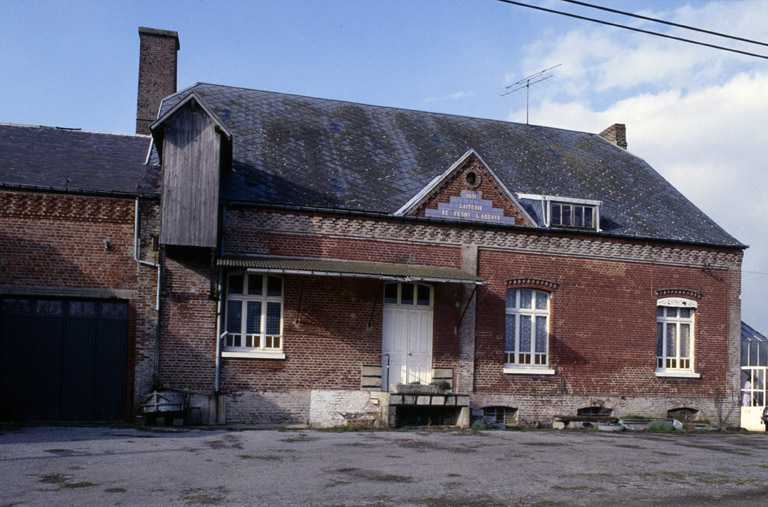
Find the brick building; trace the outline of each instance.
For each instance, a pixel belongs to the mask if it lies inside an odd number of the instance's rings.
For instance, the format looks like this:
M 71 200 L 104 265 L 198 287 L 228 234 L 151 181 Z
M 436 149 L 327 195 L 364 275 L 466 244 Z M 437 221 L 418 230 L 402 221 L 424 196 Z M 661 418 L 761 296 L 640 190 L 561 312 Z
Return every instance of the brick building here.
M 320 426 L 378 418 L 388 422 L 467 422 L 469 412 L 513 424 L 550 423 L 555 415 L 603 413 L 657 417 L 681 410 L 710 421 L 735 423 L 739 420 L 740 268 L 744 246 L 710 220 L 641 159 L 627 152 L 624 125 L 613 125 L 600 135 L 545 127 L 374 106 L 200 83 L 176 93 L 175 73 L 178 38 L 174 32 L 140 29 L 142 49 L 137 118 L 137 135 L 124 136 L 0 124 L 0 227 L 1 417 L 28 419 L 118 419 L 136 414 L 143 397 L 155 390 L 190 392 L 203 420 L 251 423 L 307 422 Z M 146 110 L 160 111 L 147 127 Z

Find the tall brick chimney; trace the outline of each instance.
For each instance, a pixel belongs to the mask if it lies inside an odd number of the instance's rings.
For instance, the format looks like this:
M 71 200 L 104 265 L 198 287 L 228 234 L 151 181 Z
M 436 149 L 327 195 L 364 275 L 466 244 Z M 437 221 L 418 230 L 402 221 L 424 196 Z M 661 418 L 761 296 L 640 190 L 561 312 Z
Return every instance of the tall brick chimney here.
M 599 135 L 608 141 L 626 150 L 628 145 L 627 146 L 626 133 L 626 125 L 617 123 L 612 125 L 600 133 Z
M 139 27 L 138 31 L 140 39 L 140 54 L 137 103 L 136 134 L 149 134 L 149 125 L 156 119 L 161 100 L 165 97 L 176 92 L 177 84 L 177 52 L 180 48 L 177 32 L 143 27 Z

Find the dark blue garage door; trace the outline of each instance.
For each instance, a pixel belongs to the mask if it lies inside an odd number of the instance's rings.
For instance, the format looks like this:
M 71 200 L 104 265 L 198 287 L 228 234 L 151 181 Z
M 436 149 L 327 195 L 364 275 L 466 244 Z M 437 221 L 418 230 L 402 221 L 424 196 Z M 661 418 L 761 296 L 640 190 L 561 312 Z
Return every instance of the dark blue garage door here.
M 124 420 L 126 416 L 126 364 L 128 325 L 128 305 L 125 301 L 101 300 L 13 298 L 0 300 L 0 418 L 7 420 L 34 421 L 107 421 Z

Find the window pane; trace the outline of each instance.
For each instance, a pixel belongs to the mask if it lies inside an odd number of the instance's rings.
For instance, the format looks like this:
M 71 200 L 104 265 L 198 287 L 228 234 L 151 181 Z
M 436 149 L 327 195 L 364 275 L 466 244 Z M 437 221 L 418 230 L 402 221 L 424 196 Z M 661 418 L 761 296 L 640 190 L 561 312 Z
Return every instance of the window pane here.
M 656 353 L 657 357 L 663 357 L 663 334 L 664 324 L 659 322 L 657 325 L 657 348 Z
M 759 359 L 758 366 L 768 366 L 768 343 L 764 342 L 759 346 Z
M 263 275 L 248 275 L 248 295 L 263 295 Z
M 417 305 L 430 305 L 430 299 L 431 287 L 423 285 L 417 285 Z
M 506 315 L 505 341 L 505 351 L 514 351 L 515 341 L 515 323 L 516 319 L 515 315 Z
M 583 227 L 583 214 L 584 208 L 581 206 L 575 206 L 574 209 L 574 226 L 579 227 Z
M 547 306 L 547 304 L 548 294 L 537 292 L 535 295 L 536 302 L 535 305 L 536 309 L 541 310 L 546 310 Z
M 562 225 L 567 226 L 568 226 L 572 225 L 571 216 L 571 206 L 567 205 L 563 205 L 565 206 L 562 206 Z
M 414 285 L 410 283 L 403 283 L 401 286 L 401 304 L 413 304 L 414 300 Z
M 749 366 L 758 366 L 758 357 L 759 359 L 758 350 L 759 342 L 752 341 L 754 342 L 749 342 Z
M 507 291 L 506 302 L 506 309 L 509 310 L 516 308 L 516 302 L 517 290 L 509 290 Z
M 243 287 L 244 275 L 231 275 L 228 279 L 228 294 L 243 294 Z
M 115 306 L 115 312 L 114 316 L 119 319 L 123 319 L 128 317 L 128 304 L 126 303 L 116 303 Z
M 666 314 L 667 318 L 677 318 L 678 314 L 678 308 L 668 307 L 666 309 Z
M 82 314 L 82 302 L 76 301 L 72 301 L 69 305 L 69 315 L 72 316 L 81 316 Z
M 552 215 L 551 220 L 551 224 L 554 225 L 560 225 L 561 223 L 561 206 L 558 204 L 553 204 L 551 208 Z
M 267 296 L 282 296 L 282 279 L 278 277 L 268 276 L 267 285 Z
M 521 296 L 520 301 L 520 308 L 525 309 L 532 309 L 532 304 L 533 292 L 530 290 L 521 290 L 520 292 Z
M 252 301 L 247 302 L 246 325 L 246 334 L 259 334 L 261 330 L 261 313 L 262 303 L 259 301 L 256 302 Z
M 82 315 L 86 317 L 94 317 L 96 314 L 96 303 L 92 302 L 83 302 L 82 307 Z M 127 304 L 126 306 L 126 318 L 127 316 Z
M 531 325 L 532 325 L 530 316 L 520 316 L 520 348 L 519 352 L 524 353 L 531 353 Z
M 680 308 L 679 311 L 679 317 L 688 319 L 691 315 L 691 309 L 689 308 Z
M 690 344 L 690 324 L 680 324 L 680 358 L 689 358 Z
M 547 349 L 547 317 L 537 316 L 535 320 L 536 329 L 536 333 L 535 352 L 540 353 L 546 353 Z
M 676 324 L 667 324 L 666 349 L 666 356 L 669 358 L 676 358 Z
M 226 328 L 227 332 L 236 333 L 241 333 L 242 305 L 241 301 L 229 301 L 227 305 Z
M 390 304 L 397 304 L 397 298 L 398 284 L 395 283 L 385 284 L 384 297 L 384 302 Z
M 280 332 L 281 308 L 281 303 L 267 302 L 266 329 L 266 334 L 273 335 L 278 335 Z
M 657 318 L 663 318 L 664 316 L 664 307 L 657 307 Z
M 593 209 L 590 207 L 585 207 L 584 210 L 584 227 L 589 228 L 594 228 L 593 213 Z

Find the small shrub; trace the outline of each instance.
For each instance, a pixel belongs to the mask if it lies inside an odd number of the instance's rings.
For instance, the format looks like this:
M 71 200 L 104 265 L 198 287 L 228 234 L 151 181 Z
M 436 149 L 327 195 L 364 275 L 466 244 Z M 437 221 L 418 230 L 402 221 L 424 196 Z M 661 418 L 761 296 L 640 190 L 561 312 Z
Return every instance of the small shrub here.
M 655 420 L 650 423 L 647 430 L 648 432 L 661 433 L 671 433 L 676 431 L 672 422 L 665 420 Z

